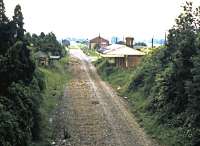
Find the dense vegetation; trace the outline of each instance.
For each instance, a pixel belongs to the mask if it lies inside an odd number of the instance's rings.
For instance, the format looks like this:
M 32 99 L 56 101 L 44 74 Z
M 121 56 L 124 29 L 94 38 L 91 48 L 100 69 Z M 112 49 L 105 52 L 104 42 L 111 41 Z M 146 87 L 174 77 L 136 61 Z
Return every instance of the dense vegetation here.
M 38 51 L 43 51 L 51 55 L 58 55 L 62 57 L 66 54 L 64 47 L 56 40 L 56 36 L 52 33 L 46 35 L 42 32 L 40 36 L 33 34 L 32 37 L 29 33 L 25 34 L 23 17 L 20 5 L 17 5 L 14 11 L 14 15 L 12 19 L 9 19 L 5 14 L 5 9 L 3 0 L 0 0 L 0 74 L 0 142 L 0 146 L 25 146 L 37 141 L 42 141 L 49 137 L 44 135 L 46 127 L 45 122 L 48 123 L 46 118 L 48 118 L 49 110 L 49 106 L 53 107 L 50 102 L 51 98 L 51 93 L 50 88 L 55 88 L 53 96 L 60 96 L 61 92 L 61 87 L 66 80 L 66 75 L 61 78 L 60 76 L 64 74 L 64 64 L 66 61 L 61 60 L 57 63 L 55 63 L 53 68 L 38 68 L 33 59 L 32 54 Z M 59 85 L 55 84 L 59 81 Z M 50 81 L 56 81 L 53 83 Z M 45 86 L 49 86 L 46 89 Z M 50 77 L 54 79 L 49 79 Z
M 147 44 L 143 42 L 137 42 L 133 45 L 136 46 L 142 46 L 147 47 Z
M 26 38 L 28 41 L 34 53 L 38 52 L 39 51 L 43 52 L 49 55 L 55 56 L 59 56 L 63 57 L 66 54 L 65 47 L 58 42 L 56 37 L 54 33 L 51 32 L 51 33 L 46 34 L 42 32 L 40 35 L 35 35 L 37 34 L 30 35 L 32 34 L 28 33 L 25 34 Z
M 131 72 L 126 78 L 120 77 L 128 83 L 123 85 L 122 94 L 128 96 L 131 103 L 132 103 L 134 111 L 142 125 L 152 136 L 157 138 L 162 144 L 180 146 L 200 146 L 200 87 L 200 33 L 200 8 L 193 9 L 192 3 L 188 2 L 183 8 L 183 12 L 176 20 L 176 24 L 169 30 L 168 41 L 166 46 L 159 49 L 155 50 L 144 58 L 140 65 L 135 69 L 131 71 L 130 70 L 124 71 L 118 71 L 121 69 L 116 69 L 106 65 L 106 61 L 103 63 L 97 63 L 98 69 L 102 76 L 111 83 L 116 86 L 119 85 L 120 76 L 126 75 Z
M 52 122 L 56 121 L 55 116 L 56 109 L 58 106 L 60 101 L 59 101 L 61 96 L 63 96 L 64 89 L 66 85 L 66 84 L 70 78 L 70 74 L 67 68 L 68 67 L 68 63 L 69 57 L 64 57 L 58 61 L 54 63 L 53 67 L 39 67 L 39 70 L 44 74 L 45 78 L 45 83 L 46 87 L 42 94 L 43 100 L 40 110 L 41 110 L 42 119 L 41 124 L 42 128 L 41 129 L 41 138 L 39 141 L 33 142 L 31 146 L 51 146 L 56 137 L 55 138 L 56 133 L 55 133 L 57 124 Z
M 4 5 L 3 0 L 0 0 L 0 67 L 0 114 L 0 145 L 7 146 L 18 146 L 27 145 L 29 141 L 34 140 L 38 140 L 40 136 L 40 128 L 39 123 L 41 118 L 39 110 L 40 104 L 42 99 L 40 93 L 44 86 L 43 85 L 42 74 L 36 70 L 34 62 L 31 60 L 30 51 L 27 47 L 27 42 L 24 36 L 25 31 L 23 27 L 23 16 L 21 10 L 21 6 L 17 5 L 14 11 L 14 15 L 12 20 L 9 20 L 5 14 L 5 9 Z

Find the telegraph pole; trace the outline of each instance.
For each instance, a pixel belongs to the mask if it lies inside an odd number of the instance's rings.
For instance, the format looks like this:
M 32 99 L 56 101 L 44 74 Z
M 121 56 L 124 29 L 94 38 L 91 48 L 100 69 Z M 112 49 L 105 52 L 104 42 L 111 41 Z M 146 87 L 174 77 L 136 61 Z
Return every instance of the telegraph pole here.
M 164 44 L 166 47 L 167 43 L 167 35 L 165 31 L 165 37 Z

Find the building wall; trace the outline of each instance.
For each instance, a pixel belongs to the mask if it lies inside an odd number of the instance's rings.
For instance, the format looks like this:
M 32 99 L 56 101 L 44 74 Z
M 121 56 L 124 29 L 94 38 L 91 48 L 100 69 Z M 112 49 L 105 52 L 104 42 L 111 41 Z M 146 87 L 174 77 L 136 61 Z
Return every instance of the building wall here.
M 100 44 L 99 45 L 100 48 L 104 48 L 109 45 L 108 42 L 103 42 Z M 96 46 L 97 45 L 99 44 L 97 43 L 90 43 L 89 49 L 90 47 L 90 49 L 94 49 Z
M 128 56 L 124 57 L 121 57 L 115 58 L 115 63 L 117 67 L 127 68 L 132 67 L 133 67 L 139 64 L 143 56 Z
M 128 67 L 133 67 L 139 64 L 143 56 L 129 56 L 127 57 Z
M 97 44 L 95 43 L 90 43 L 90 49 L 94 49 L 95 48 Z
M 106 42 L 101 42 L 100 47 L 103 48 L 104 48 L 109 45 L 109 42 L 105 41 Z
M 101 38 L 100 36 L 95 38 L 91 40 L 90 41 L 90 48 L 94 48 L 96 43 L 97 45 L 98 43 L 99 47 L 105 47 L 109 45 L 109 41 L 103 38 Z
M 115 58 L 115 63 L 117 67 L 120 67 L 125 68 L 126 67 L 125 64 L 125 58 L 123 57 L 117 57 L 119 58 Z

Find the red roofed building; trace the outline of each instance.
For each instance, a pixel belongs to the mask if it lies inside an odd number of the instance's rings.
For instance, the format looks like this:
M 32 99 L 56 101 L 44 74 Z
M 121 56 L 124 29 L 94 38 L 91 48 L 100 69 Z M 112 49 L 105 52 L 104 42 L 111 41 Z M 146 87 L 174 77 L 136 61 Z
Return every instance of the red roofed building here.
M 89 41 L 89 48 L 97 49 L 98 48 L 103 48 L 109 45 L 109 41 L 103 38 L 99 35 L 99 36 L 94 38 Z

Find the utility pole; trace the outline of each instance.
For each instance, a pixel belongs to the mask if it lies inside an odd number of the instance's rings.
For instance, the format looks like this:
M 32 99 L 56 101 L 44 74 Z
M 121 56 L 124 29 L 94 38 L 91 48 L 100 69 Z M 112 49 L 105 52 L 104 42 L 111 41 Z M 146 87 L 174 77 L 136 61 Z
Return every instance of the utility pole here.
M 152 48 L 154 48 L 154 35 L 152 38 Z
M 165 37 L 164 44 L 166 47 L 167 43 L 167 36 L 165 31 Z
M 96 49 L 97 49 L 97 50 L 101 48 L 102 47 L 100 47 L 102 42 L 101 41 L 101 37 L 99 32 L 99 34 L 98 45 Z

